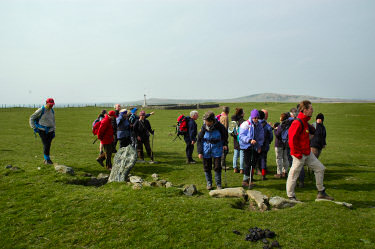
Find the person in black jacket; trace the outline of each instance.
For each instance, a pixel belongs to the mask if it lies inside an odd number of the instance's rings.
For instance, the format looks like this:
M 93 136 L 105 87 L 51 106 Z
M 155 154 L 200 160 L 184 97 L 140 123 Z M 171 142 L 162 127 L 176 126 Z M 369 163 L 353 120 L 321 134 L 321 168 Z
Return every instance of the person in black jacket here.
M 196 143 L 197 137 L 196 139 L 197 133 L 197 125 L 195 121 L 196 120 L 197 120 L 199 116 L 197 110 L 196 112 L 195 110 L 190 112 L 190 117 L 188 120 L 187 126 L 188 130 L 187 133 L 184 134 L 184 140 L 186 144 L 186 156 L 187 158 L 186 163 L 189 164 L 195 164 L 196 162 L 192 157 L 192 156 L 194 149 L 194 144 Z
M 152 150 L 151 150 L 149 138 L 150 134 L 154 135 L 154 131 L 151 128 L 150 122 L 146 119 L 145 120 L 145 115 L 146 115 L 144 111 L 140 111 L 139 119 L 135 121 L 134 126 L 134 130 L 135 136 L 137 140 L 137 148 L 138 158 L 143 161 L 144 160 L 143 145 L 144 145 L 148 156 L 150 157 L 151 161 L 153 161 L 153 157 Z
M 311 152 L 317 157 L 315 158 L 319 158 L 320 155 L 323 148 L 325 148 L 326 144 L 326 129 L 323 123 L 324 121 L 324 115 L 321 113 L 319 113 L 316 117 L 316 128 L 315 133 L 313 137 L 310 142 Z

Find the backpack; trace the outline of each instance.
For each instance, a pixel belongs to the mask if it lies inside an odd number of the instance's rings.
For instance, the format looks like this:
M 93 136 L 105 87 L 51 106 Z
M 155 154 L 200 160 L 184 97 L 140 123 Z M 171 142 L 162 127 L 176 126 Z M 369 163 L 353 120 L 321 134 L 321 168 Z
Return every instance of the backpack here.
M 281 133 L 281 137 L 282 143 L 287 144 L 288 142 L 288 132 L 291 124 L 291 122 L 288 126 L 283 129 Z M 297 120 L 301 123 L 302 127 L 302 132 L 304 128 L 304 125 L 301 119 L 297 118 L 293 119 L 296 120 Z M 280 127 L 281 129 L 281 126 Z
M 221 114 L 220 114 L 216 115 L 217 122 L 218 120 L 220 123 Z
M 45 129 L 48 134 L 48 129 L 50 128 L 46 127 L 45 127 L 39 124 L 39 120 L 41 119 L 45 112 L 45 107 L 43 104 L 42 108 L 42 112 L 40 116 L 34 120 L 34 123 L 37 128 L 39 128 L 40 127 Z M 51 108 L 52 113 L 54 114 L 54 110 Z
M 188 130 L 188 122 L 190 118 L 190 117 L 182 115 L 180 115 L 177 119 L 176 131 L 177 135 L 177 136 L 182 135 L 183 135 L 187 134 Z
M 92 131 L 94 135 L 97 135 L 98 134 L 98 130 L 99 130 L 101 124 L 101 120 L 97 119 L 93 122 L 92 127 Z
M 137 119 L 135 114 L 133 113 L 132 113 L 129 118 L 129 122 L 131 125 L 135 125 L 134 124 Z

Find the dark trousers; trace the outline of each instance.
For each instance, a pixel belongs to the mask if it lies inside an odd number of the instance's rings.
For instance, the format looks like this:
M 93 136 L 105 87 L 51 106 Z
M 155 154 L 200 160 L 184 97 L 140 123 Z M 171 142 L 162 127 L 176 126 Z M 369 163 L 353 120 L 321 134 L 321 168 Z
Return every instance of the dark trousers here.
M 152 153 L 150 145 L 149 137 L 146 138 L 142 138 L 141 141 L 137 140 L 137 148 L 138 158 L 141 158 L 139 159 L 144 160 L 143 145 L 144 145 L 148 156 L 149 156 L 152 161 L 153 159 Z
M 50 150 L 51 144 L 53 137 L 53 132 L 46 133 L 45 131 L 41 130 L 39 131 L 39 135 L 42 141 L 43 145 L 43 151 L 44 155 L 49 156 L 50 154 Z
M 257 162 L 259 157 L 259 153 L 255 150 L 254 150 L 252 146 L 247 149 L 243 150 L 244 152 L 244 173 L 246 176 L 250 176 L 250 170 L 252 165 L 253 170 L 254 169 L 256 165 L 256 161 Z
M 192 156 L 194 149 L 194 145 L 190 144 L 193 142 L 189 141 L 185 141 L 186 145 L 186 156 L 189 161 L 192 161 L 193 160 Z
M 120 148 L 128 146 L 132 142 L 130 137 L 125 137 L 120 139 L 119 138 L 120 144 Z
M 203 168 L 205 172 L 208 172 L 212 170 L 212 165 L 213 163 L 215 173 L 216 172 L 221 172 L 221 157 L 217 157 L 213 158 L 203 158 Z
M 266 151 L 261 151 L 260 155 L 259 153 L 260 169 L 267 169 L 267 158 L 268 150 Z
M 105 144 L 103 145 L 104 151 L 104 155 L 106 159 L 106 167 L 107 169 L 111 169 L 112 168 L 112 164 L 111 160 L 113 151 L 113 144 Z

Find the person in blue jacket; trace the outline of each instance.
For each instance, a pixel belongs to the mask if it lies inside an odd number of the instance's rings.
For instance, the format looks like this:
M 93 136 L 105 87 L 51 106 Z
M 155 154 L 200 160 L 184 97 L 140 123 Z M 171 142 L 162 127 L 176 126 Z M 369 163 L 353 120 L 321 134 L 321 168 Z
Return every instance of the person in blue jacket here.
M 128 146 L 130 143 L 131 145 L 131 136 L 130 123 L 127 114 L 127 110 L 125 109 L 121 109 L 118 116 L 116 119 L 117 129 L 117 138 L 120 142 L 120 148 Z
M 215 174 L 215 182 L 218 189 L 222 189 L 221 182 L 221 158 L 223 151 L 227 149 L 228 141 L 228 133 L 226 128 L 219 122 L 217 120 L 214 113 L 209 111 L 203 115 L 204 123 L 198 135 L 197 144 L 198 153 L 198 157 L 203 160 L 203 166 L 208 190 L 212 190 L 212 175 L 211 171 L 213 163 Z
M 239 140 L 240 147 L 244 152 L 244 158 L 245 162 L 244 173 L 242 184 L 243 187 L 249 187 L 250 175 L 250 169 L 252 165 L 251 179 L 251 183 L 253 186 L 253 182 L 254 168 L 257 161 L 263 145 L 264 139 L 264 130 L 262 126 L 258 121 L 259 117 L 259 112 L 255 108 L 251 113 L 249 120 L 243 122 L 240 127 Z

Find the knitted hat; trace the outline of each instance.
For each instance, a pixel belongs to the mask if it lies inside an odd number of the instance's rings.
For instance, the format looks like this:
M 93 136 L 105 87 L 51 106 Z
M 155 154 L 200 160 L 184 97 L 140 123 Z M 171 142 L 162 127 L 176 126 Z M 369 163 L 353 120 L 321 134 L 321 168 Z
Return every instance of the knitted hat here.
M 257 109 L 253 109 L 251 112 L 251 117 L 250 115 L 251 119 L 258 117 L 259 119 L 259 113 Z
M 203 119 L 209 122 L 211 122 L 215 121 L 216 118 L 214 113 L 212 111 L 208 111 L 204 114 Z
M 321 113 L 319 113 L 316 117 L 316 119 L 322 119 L 320 120 L 324 121 L 324 115 Z
M 133 108 L 131 111 L 132 115 L 133 114 L 138 110 L 137 108 Z
M 107 113 L 109 114 L 107 115 L 112 116 L 116 117 L 116 115 L 115 111 L 112 110 Z

